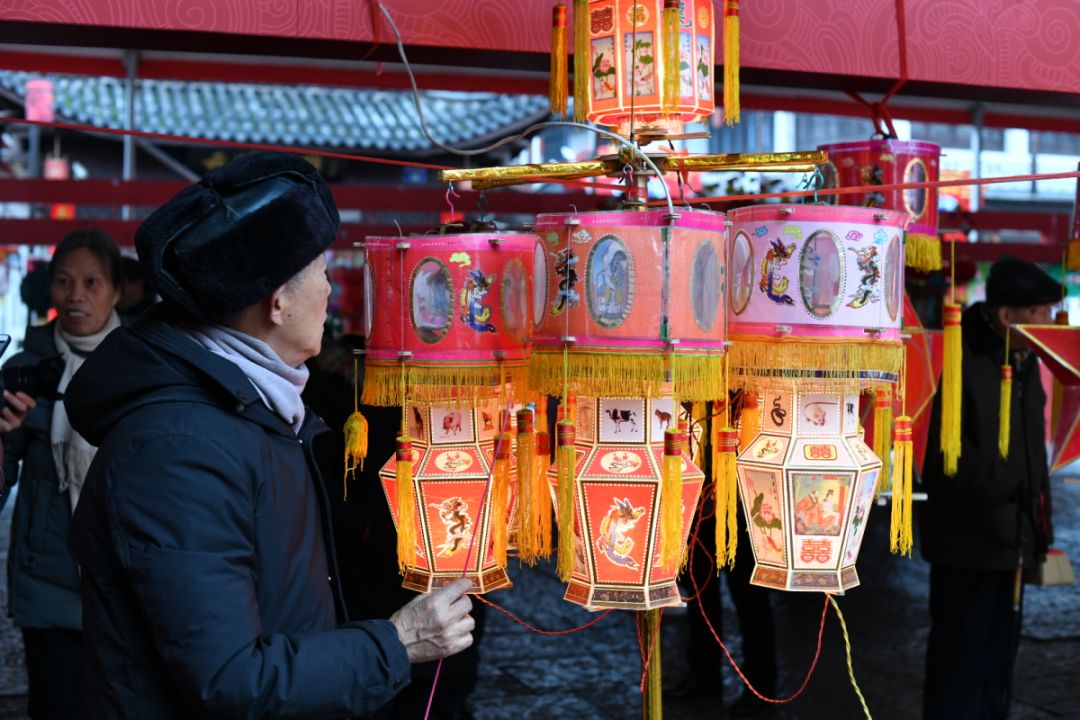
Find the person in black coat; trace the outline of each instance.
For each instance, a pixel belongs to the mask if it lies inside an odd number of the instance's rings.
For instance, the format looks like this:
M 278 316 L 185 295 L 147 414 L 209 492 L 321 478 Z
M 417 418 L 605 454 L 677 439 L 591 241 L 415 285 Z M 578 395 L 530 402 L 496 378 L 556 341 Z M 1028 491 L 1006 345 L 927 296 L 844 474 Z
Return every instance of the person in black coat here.
M 923 479 L 929 497 L 921 516 L 921 550 L 930 564 L 930 624 L 924 690 L 924 719 L 1004 719 L 1007 715 L 1022 612 L 1023 570 L 1042 562 L 1052 537 L 1050 522 L 1050 492 L 1044 417 L 1045 398 L 1037 360 L 1016 332 L 1010 334 L 1010 363 L 1013 368 L 1009 453 L 1004 460 L 998 450 L 1000 386 L 1000 370 L 1005 361 L 1005 335 L 1013 324 L 1050 324 L 1053 306 L 1062 299 L 1062 286 L 1031 263 L 1006 258 L 992 265 L 987 284 L 987 301 L 974 304 L 963 313 L 962 406 L 961 420 L 962 450 L 955 476 L 945 474 L 942 453 L 934 445 L 927 451 Z M 934 403 L 929 436 L 936 439 L 941 431 L 941 394 Z
M 326 488 L 313 457 L 314 438 L 327 428 L 300 400 L 307 375 L 303 362 L 319 351 L 329 292 L 323 252 L 337 236 L 338 214 L 326 184 L 309 164 L 294 156 L 256 152 L 215 171 L 159 208 L 140 228 L 136 240 L 141 262 L 165 301 L 104 341 L 73 379 L 66 397 L 73 426 L 99 448 L 73 519 L 69 544 L 81 568 L 84 638 L 83 714 L 85 718 L 276 717 L 345 717 L 376 710 L 410 681 L 410 665 L 456 653 L 472 643 L 467 580 L 414 600 L 385 620 L 350 622 L 341 598 Z

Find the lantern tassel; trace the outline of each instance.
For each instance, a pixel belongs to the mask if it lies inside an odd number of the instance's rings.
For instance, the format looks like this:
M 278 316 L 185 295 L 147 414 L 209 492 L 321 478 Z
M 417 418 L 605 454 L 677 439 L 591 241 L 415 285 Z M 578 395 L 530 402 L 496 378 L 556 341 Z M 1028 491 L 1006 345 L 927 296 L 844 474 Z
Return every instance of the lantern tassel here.
M 745 451 L 759 433 L 761 428 L 761 414 L 757 391 L 747 390 L 743 394 L 743 403 L 739 422 L 738 451 Z
M 664 0 L 662 23 L 663 55 L 662 61 L 663 85 L 663 112 L 673 114 L 678 106 L 680 87 L 679 54 L 679 0 Z
M 713 459 L 715 494 L 714 502 L 716 515 L 715 522 L 717 567 L 734 567 L 737 544 L 737 475 L 736 464 L 738 436 L 734 428 L 716 422 L 713 441 L 714 446 Z
M 681 563 L 682 543 L 682 434 L 680 430 L 668 428 L 664 434 L 664 450 L 662 471 L 660 545 L 661 565 L 667 568 L 677 568 Z
M 739 19 L 739 0 L 725 0 L 723 14 L 724 20 L 724 121 L 729 127 L 740 122 L 739 78 L 740 68 L 740 61 L 739 36 L 740 32 Z
M 906 237 L 904 251 L 906 266 L 921 273 L 927 273 L 942 269 L 941 246 L 940 239 L 935 235 L 908 232 Z
M 561 118 L 565 117 L 567 111 L 568 101 L 567 32 L 567 6 L 560 2 L 553 7 L 549 86 L 550 108 L 552 114 Z
M 904 415 L 897 418 L 894 441 L 895 463 L 894 467 L 890 527 L 890 550 L 895 554 L 910 555 L 913 546 L 912 525 L 912 489 L 913 463 L 912 422 L 910 417 Z
M 1080 271 L 1080 238 L 1076 238 L 1071 240 L 1068 246 L 1066 266 L 1069 271 Z
M 575 469 L 576 463 L 575 432 L 574 425 L 568 420 L 562 420 L 557 425 L 556 433 L 557 441 L 557 459 L 558 500 L 557 505 L 559 540 L 557 570 L 560 580 L 568 582 L 573 574 L 576 538 L 574 526 L 575 522 Z
M 893 482 L 891 473 L 892 463 L 893 413 L 892 394 L 888 388 L 878 388 L 875 393 L 875 404 L 873 446 L 873 450 L 882 462 L 882 468 L 875 492 L 875 497 L 889 489 Z
M 944 359 L 941 386 L 942 397 L 941 424 L 941 449 L 944 456 L 944 470 L 946 475 L 951 476 L 956 474 L 961 453 L 962 355 L 961 309 L 958 304 L 947 301 L 944 305 Z
M 1012 366 L 1006 363 L 1001 368 L 998 446 L 999 454 L 1002 459 L 1008 459 L 1010 441 L 1011 400 L 1012 392 Z
M 518 548 L 519 556 L 523 562 L 534 565 L 540 552 L 540 547 L 537 487 L 535 482 L 536 468 L 536 441 L 532 412 L 527 409 L 517 411 L 516 471 L 518 502 Z
M 551 462 L 551 454 L 550 435 L 547 431 L 547 414 L 541 410 L 537 416 L 539 430 L 536 435 L 536 442 L 534 484 L 533 498 L 535 502 L 538 527 L 538 554 L 544 558 L 549 558 L 552 550 L 552 500 L 548 480 Z M 541 402 L 546 402 L 546 398 L 541 398 Z
M 501 568 L 505 568 L 507 564 L 509 497 L 509 466 L 511 441 L 508 433 L 501 433 L 497 441 L 497 445 L 491 491 L 491 525 L 493 552 L 496 565 Z
M 412 564 L 415 553 L 416 539 L 415 515 L 416 511 L 413 483 L 412 440 L 406 436 L 399 436 L 396 442 L 396 469 L 395 478 L 398 528 L 397 553 L 399 572 L 404 573 L 408 565 Z
M 590 104 L 589 95 L 589 79 L 591 75 L 590 58 L 589 21 L 588 17 L 589 0 L 574 0 L 574 112 L 573 116 L 575 122 L 586 122 Z
M 343 487 L 345 488 L 343 498 L 347 500 L 348 480 L 350 473 L 355 481 L 356 469 L 363 471 L 363 464 L 368 452 L 368 423 L 366 418 L 357 410 L 349 416 L 344 426 L 345 446 Z

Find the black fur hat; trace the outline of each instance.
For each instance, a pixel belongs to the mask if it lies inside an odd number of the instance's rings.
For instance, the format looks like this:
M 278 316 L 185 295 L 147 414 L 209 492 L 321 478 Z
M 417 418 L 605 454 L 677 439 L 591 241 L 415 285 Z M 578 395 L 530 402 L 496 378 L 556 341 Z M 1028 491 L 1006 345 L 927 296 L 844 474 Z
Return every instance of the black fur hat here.
M 1062 284 L 1055 280 L 1035 264 L 1005 255 L 991 266 L 986 286 L 986 300 L 990 305 L 1019 307 L 1046 304 L 1055 304 L 1061 301 L 1064 295 Z
M 200 182 L 185 189 L 150 215 L 137 230 L 135 243 L 143 270 L 165 301 L 202 321 L 219 321 L 261 300 L 303 269 L 334 242 L 340 222 L 336 205 L 324 180 L 311 164 L 296 155 L 260 151 L 237 159 L 207 174 Z

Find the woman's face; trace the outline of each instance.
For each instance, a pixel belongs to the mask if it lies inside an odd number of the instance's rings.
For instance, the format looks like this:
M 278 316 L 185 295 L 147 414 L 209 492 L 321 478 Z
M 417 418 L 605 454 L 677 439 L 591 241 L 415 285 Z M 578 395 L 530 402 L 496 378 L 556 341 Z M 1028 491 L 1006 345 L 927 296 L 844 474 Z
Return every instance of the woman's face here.
M 103 328 L 120 297 L 120 291 L 110 280 L 105 264 L 89 249 L 82 247 L 70 251 L 55 272 L 51 286 L 53 304 L 58 312 L 58 321 L 62 330 L 73 336 L 85 336 L 95 334 Z

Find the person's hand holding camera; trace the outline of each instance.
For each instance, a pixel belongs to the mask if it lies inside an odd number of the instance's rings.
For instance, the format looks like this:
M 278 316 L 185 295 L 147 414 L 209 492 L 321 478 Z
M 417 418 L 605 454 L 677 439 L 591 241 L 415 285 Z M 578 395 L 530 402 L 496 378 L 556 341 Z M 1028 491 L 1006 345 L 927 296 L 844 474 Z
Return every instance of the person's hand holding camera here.
M 21 391 L 13 393 L 4 389 L 3 396 L 6 405 L 0 413 L 0 433 L 10 432 L 20 427 L 30 409 L 36 407 L 36 402 L 33 397 Z

